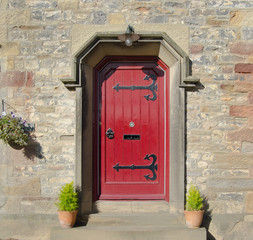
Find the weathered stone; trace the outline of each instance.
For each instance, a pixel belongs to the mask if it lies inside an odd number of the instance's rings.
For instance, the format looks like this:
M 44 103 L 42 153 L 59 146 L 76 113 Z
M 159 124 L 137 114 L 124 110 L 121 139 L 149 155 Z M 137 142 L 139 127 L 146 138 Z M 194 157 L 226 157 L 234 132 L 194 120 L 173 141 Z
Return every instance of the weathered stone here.
M 218 198 L 222 200 L 233 201 L 237 201 L 241 202 L 244 201 L 244 194 L 242 193 L 220 193 Z
M 4 26 L 0 26 L 0 42 L 5 42 L 7 39 L 7 28 Z
M 7 9 L 8 5 L 8 0 L 0 0 L 0 9 Z
M 240 141 L 244 141 L 253 142 L 253 129 L 245 128 L 246 129 L 242 129 L 235 131 L 227 133 L 227 136 L 229 140 Z
M 56 21 L 56 20 L 58 21 L 62 19 L 62 12 L 60 11 L 49 11 L 45 13 L 45 19 L 48 21 Z
M 107 21 L 107 14 L 105 12 L 101 11 L 95 11 L 93 14 L 93 18 L 92 23 L 95 24 L 105 24 Z
M 20 51 L 19 48 L 19 44 L 17 43 L 12 42 L 8 42 L 6 43 L 1 43 L 0 52 L 0 56 L 2 57 L 9 56 L 13 56 L 18 55 Z
M 25 25 L 29 24 L 31 14 L 31 10 L 29 9 L 24 9 L 20 10 L 11 10 L 6 13 L 6 22 L 8 22 L 8 24 L 16 25 L 20 26 L 21 25 Z
M 45 113 L 50 113 L 55 112 L 55 107 L 53 106 L 39 106 L 36 108 L 38 112 Z
M 229 22 L 228 21 L 224 19 L 225 20 L 221 19 L 217 19 L 214 17 L 209 17 L 207 20 L 207 24 L 209 25 L 216 26 L 220 26 L 225 25 Z
M 221 84 L 220 87 L 222 90 L 229 91 L 233 91 L 234 87 L 234 85 L 230 84 Z
M 253 106 L 231 106 L 230 109 L 230 114 L 231 116 L 240 117 L 253 117 Z
M 243 12 L 235 11 L 231 11 L 230 14 L 230 25 L 241 25 L 241 23 L 243 19 L 244 14 Z
M 253 142 L 251 142 L 243 141 L 242 144 L 242 151 L 241 149 L 242 153 L 253 153 Z
M 39 178 L 35 178 L 25 183 L 14 186 L 6 186 L 5 189 L 6 194 L 10 196 L 40 196 L 40 180 Z
M 248 27 L 246 28 L 247 27 L 243 28 L 242 32 L 243 34 L 243 39 L 248 40 L 252 40 L 253 36 L 253 27 Z
M 232 53 L 245 55 L 249 55 L 253 54 L 253 43 L 247 42 L 237 42 L 233 44 L 232 45 L 230 48 L 230 52 Z
M 225 235 L 224 240 L 236 240 L 240 239 L 247 240 L 251 240 L 253 233 L 253 222 L 246 222 L 240 221 L 242 222 L 238 222 L 232 230 L 232 231 Z
M 235 92 L 239 92 L 246 93 L 250 91 L 253 91 L 253 83 L 249 82 L 239 82 L 235 84 L 234 90 Z
M 167 23 L 168 21 L 168 16 L 166 15 L 160 15 L 158 16 L 150 17 L 147 22 L 152 23 Z
M 43 19 L 43 15 L 44 15 L 43 11 L 39 10 L 33 10 L 31 14 L 32 21 L 33 20 L 42 21 Z
M 68 10 L 72 9 L 70 10 L 77 10 L 78 8 L 79 0 L 70 0 L 72 1 L 66 0 L 58 0 L 58 7 L 61 9 Z
M 228 178 L 224 178 L 212 177 L 214 178 L 209 178 L 207 181 L 207 187 L 215 190 L 222 191 L 237 191 L 242 190 L 240 191 L 252 190 L 253 179 L 245 178 L 232 178 L 226 179 Z
M 253 192 L 248 192 L 246 195 L 246 212 L 249 213 L 253 213 Z
M 125 23 L 125 19 L 123 15 L 119 13 L 111 13 L 110 15 L 109 13 L 108 20 L 110 24 L 123 24 Z
M 253 64 L 247 63 L 239 63 L 235 65 L 235 72 L 238 73 L 253 73 Z
M 249 104 L 253 104 L 253 91 L 249 92 L 248 98 Z
M 20 86 L 32 87 L 33 85 L 33 75 L 32 73 L 16 71 L 11 71 L 3 74 L 0 78 L 1 83 L 1 87 L 22 87 Z
M 218 232 L 223 233 L 230 232 L 238 222 L 243 221 L 243 216 L 240 214 L 232 214 L 226 215 L 222 214 L 218 214 L 212 217 L 212 224 L 215 224 L 217 227 Z
M 194 54 L 202 53 L 203 51 L 204 46 L 201 44 L 196 45 L 198 44 L 194 45 L 192 45 L 191 48 L 191 53 Z

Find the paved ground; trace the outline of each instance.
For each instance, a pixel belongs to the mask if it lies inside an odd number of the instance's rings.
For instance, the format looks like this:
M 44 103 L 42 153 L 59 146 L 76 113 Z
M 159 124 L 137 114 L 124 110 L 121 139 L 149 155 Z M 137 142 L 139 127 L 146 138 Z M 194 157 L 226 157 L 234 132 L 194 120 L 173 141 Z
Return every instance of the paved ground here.
M 38 220 L 0 220 L 0 240 L 49 240 L 50 238 L 50 230 L 55 227 L 59 225 L 58 221 L 50 220 L 36 221 Z

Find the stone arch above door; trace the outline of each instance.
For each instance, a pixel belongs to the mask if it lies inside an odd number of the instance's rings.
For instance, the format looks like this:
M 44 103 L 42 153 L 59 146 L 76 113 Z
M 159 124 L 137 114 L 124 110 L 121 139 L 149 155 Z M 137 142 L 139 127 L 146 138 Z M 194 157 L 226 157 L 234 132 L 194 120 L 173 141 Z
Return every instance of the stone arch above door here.
M 184 207 L 185 173 L 185 89 L 190 88 L 195 88 L 198 81 L 199 80 L 189 76 L 189 70 L 190 62 L 187 55 L 170 37 L 163 33 L 154 33 L 150 34 L 140 34 L 140 40 L 134 43 L 131 47 L 127 47 L 124 43 L 118 40 L 118 34 L 97 34 L 86 43 L 74 57 L 74 65 L 73 70 L 75 78 L 69 79 L 61 79 L 67 88 L 75 89 L 76 93 L 76 184 L 81 187 L 82 194 L 81 213 L 84 214 L 92 211 L 94 181 L 92 175 L 93 168 L 92 164 L 94 155 L 93 147 L 94 143 L 93 122 L 93 110 L 95 102 L 93 91 L 94 86 L 93 83 L 94 77 L 93 70 L 102 59 L 107 56 L 154 56 L 159 58 L 170 67 L 170 152 L 170 170 L 169 203 L 171 212 L 182 212 Z

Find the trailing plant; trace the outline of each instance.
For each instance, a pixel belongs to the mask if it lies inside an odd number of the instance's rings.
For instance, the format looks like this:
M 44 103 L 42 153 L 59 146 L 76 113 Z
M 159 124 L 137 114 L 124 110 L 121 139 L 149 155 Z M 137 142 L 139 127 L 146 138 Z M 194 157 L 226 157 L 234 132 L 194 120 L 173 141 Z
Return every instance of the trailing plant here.
M 191 185 L 189 189 L 188 194 L 186 196 L 186 210 L 189 211 L 200 211 L 203 206 L 203 198 L 201 196 L 199 191 L 197 187 L 193 185 Z
M 78 193 L 75 190 L 73 184 L 73 180 L 72 182 L 64 185 L 60 191 L 59 195 L 58 196 L 58 201 L 54 204 L 58 207 L 59 211 L 76 211 L 78 208 L 78 196 L 77 198 Z
M 29 133 L 26 129 L 26 121 L 25 121 L 20 117 L 16 117 L 11 111 L 11 114 L 6 114 L 4 111 L 0 117 L 0 137 L 3 141 L 4 143 L 15 144 L 19 145 L 20 146 L 27 146 L 29 141 Z

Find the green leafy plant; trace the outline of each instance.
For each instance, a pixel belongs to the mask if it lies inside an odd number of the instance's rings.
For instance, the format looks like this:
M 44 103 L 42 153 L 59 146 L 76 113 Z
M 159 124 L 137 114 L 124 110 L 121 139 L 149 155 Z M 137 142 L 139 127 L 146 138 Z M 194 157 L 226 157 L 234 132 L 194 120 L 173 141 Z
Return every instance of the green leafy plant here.
M 29 134 L 26 128 L 26 121 L 22 120 L 22 118 L 18 117 L 17 117 L 12 113 L 7 115 L 4 111 L 0 117 L 0 137 L 3 141 L 4 143 L 15 144 L 19 145 L 20 146 L 27 146 L 29 141 Z
M 201 196 L 199 191 L 197 187 L 193 185 L 191 185 L 189 189 L 188 194 L 186 196 L 186 210 L 189 211 L 200 211 L 203 206 L 203 198 Z
M 58 207 L 59 211 L 76 211 L 78 208 L 78 194 L 75 190 L 73 184 L 74 184 L 73 181 L 72 182 L 64 185 L 60 191 L 59 195 L 58 196 L 58 201 L 54 204 Z

